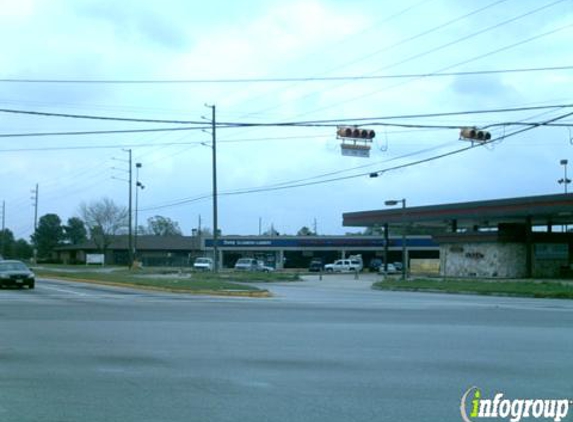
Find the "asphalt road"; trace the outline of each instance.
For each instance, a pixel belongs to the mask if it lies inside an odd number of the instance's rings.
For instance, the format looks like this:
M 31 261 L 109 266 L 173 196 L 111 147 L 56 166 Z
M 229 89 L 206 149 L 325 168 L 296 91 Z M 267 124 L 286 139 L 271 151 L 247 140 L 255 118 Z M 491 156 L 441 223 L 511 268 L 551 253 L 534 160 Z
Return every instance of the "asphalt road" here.
M 38 281 L 36 290 L 0 290 L 0 422 L 45 422 L 314 421 L 335 422 L 372 421 L 460 421 L 460 398 L 470 386 L 480 386 L 484 397 L 500 392 L 511 398 L 573 398 L 573 301 L 505 298 L 370 291 L 370 281 L 333 277 L 323 280 L 271 286 L 276 297 L 268 299 L 203 297 L 157 293 L 63 282 Z M 567 419 L 573 421 L 573 409 Z

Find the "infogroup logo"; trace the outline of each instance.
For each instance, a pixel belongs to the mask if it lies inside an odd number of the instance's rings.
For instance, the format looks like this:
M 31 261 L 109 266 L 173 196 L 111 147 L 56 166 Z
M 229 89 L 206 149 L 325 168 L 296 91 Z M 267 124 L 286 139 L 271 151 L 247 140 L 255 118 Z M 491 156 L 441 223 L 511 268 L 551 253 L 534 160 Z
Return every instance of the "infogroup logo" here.
M 462 418 L 464 422 L 473 422 L 483 419 L 509 420 L 511 422 L 519 422 L 523 419 L 550 420 L 557 422 L 562 421 L 567 415 L 571 406 L 573 406 L 573 400 L 565 399 L 510 399 L 504 398 L 504 393 L 499 392 L 494 395 L 493 399 L 487 399 L 482 397 L 482 392 L 480 388 L 473 386 L 466 391 L 462 396 L 460 408 Z

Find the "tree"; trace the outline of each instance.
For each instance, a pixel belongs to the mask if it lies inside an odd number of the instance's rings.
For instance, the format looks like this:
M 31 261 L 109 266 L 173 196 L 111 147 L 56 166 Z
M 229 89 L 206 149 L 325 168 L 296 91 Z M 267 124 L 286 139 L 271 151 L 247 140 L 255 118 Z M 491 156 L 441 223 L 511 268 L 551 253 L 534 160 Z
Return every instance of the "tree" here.
M 274 225 L 271 225 L 271 226 L 269 229 L 262 233 L 265 236 L 272 236 L 270 237 L 276 236 L 280 236 L 280 233 L 275 229 Z
M 11 230 L 5 229 L 4 231 L 0 230 L 0 256 L 6 259 L 18 259 L 23 260 L 31 258 L 33 254 L 33 249 L 31 245 L 24 239 L 20 239 L 16 240 Z
M 44 258 L 49 258 L 56 247 L 59 246 L 64 238 L 64 231 L 62 226 L 60 217 L 55 214 L 46 214 L 39 219 L 38 225 L 32 237 L 32 240 L 38 252 L 38 256 Z
M 0 256 L 6 258 L 13 257 L 12 255 L 13 247 L 15 240 L 14 236 L 11 230 L 7 229 L 0 230 Z
M 87 230 L 84 223 L 80 218 L 76 217 L 68 218 L 67 224 L 64 228 L 65 239 L 69 244 L 73 245 L 77 245 L 83 243 L 87 241 Z
M 297 236 L 312 236 L 316 235 L 315 233 L 310 230 L 311 229 L 306 226 L 304 226 L 297 232 Z
M 128 212 L 126 208 L 119 206 L 109 198 L 105 197 L 87 204 L 85 203 L 80 204 L 79 212 L 89 231 L 90 237 L 100 251 L 105 254 L 107 248 L 111 245 L 114 236 L 118 235 L 128 227 Z
M 155 215 L 157 216 L 152 217 L 147 220 L 148 226 L 147 231 L 151 234 L 158 236 L 182 236 L 182 232 L 180 228 L 178 223 L 170 219 L 171 218 Z
M 24 239 L 19 239 L 15 241 L 12 247 L 11 257 L 22 260 L 30 259 L 33 254 L 33 247 Z
M 364 231 L 363 234 L 369 236 L 380 236 L 384 234 L 384 228 L 378 225 L 373 225 L 375 226 L 371 226 L 367 227 Z

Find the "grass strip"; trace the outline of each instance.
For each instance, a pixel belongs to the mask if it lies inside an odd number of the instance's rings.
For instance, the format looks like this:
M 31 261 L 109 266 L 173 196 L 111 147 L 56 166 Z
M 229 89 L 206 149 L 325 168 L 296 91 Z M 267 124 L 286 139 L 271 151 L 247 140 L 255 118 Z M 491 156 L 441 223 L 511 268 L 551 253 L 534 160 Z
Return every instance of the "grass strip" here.
M 72 272 L 68 271 L 60 271 L 57 269 L 36 269 L 34 270 L 38 277 L 45 277 L 69 280 L 83 280 L 96 282 L 111 283 L 129 286 L 140 286 L 150 288 L 156 288 L 164 290 L 201 293 L 217 292 L 262 292 L 263 290 L 250 285 L 212 277 L 208 278 L 202 277 L 202 274 L 192 274 L 191 277 L 185 276 L 177 276 L 177 274 L 163 276 L 151 274 L 142 273 L 138 271 L 118 270 L 111 272 L 81 271 Z
M 374 283 L 372 288 L 378 290 L 411 291 L 452 293 L 488 295 L 499 296 L 509 296 L 543 298 L 573 299 L 573 284 L 559 281 L 511 281 L 489 280 L 467 279 L 416 279 L 407 281 L 397 280 L 386 280 Z

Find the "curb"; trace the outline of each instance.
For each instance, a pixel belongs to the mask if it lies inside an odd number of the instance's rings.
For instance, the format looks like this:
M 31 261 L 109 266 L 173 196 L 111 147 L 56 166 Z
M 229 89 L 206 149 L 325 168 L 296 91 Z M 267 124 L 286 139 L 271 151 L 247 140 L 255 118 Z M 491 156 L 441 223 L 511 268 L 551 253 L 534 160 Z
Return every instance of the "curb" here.
M 66 281 L 100 285 L 116 287 L 127 287 L 141 290 L 156 291 L 197 295 L 223 296 L 230 297 L 244 297 L 267 298 L 272 297 L 272 294 L 267 290 L 252 291 L 232 290 L 194 290 L 176 289 L 165 287 L 148 286 L 129 283 L 121 283 L 104 281 L 87 279 L 79 279 L 63 277 L 62 278 L 58 278 L 47 276 L 40 276 L 39 279 L 42 279 L 56 281 Z
M 498 292 L 491 292 L 487 291 L 483 292 L 469 291 L 450 291 L 435 289 L 412 288 L 404 287 L 399 287 L 383 288 L 372 286 L 372 290 L 398 292 L 408 292 L 438 294 L 461 295 L 475 296 L 492 297 L 499 297 L 520 298 L 527 299 L 572 300 L 571 298 L 550 296 L 537 296 L 534 294 L 529 295 L 516 293 Z

